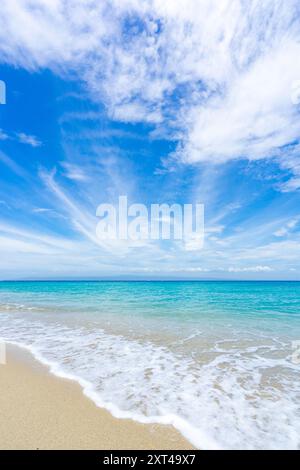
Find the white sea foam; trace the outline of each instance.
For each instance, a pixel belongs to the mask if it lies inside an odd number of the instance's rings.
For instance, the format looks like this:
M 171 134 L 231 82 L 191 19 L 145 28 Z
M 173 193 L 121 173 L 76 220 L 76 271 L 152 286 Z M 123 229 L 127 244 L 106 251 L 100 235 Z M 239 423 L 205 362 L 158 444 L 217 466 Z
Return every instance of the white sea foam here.
M 19 311 L 17 310 L 24 311 L 42 311 L 43 309 L 39 307 L 27 306 L 23 304 L 10 303 L 6 303 L 4 304 L 0 304 L 0 312 L 8 310 L 9 311 Z
M 155 423 L 172 424 L 197 447 L 204 449 L 228 448 L 233 449 L 295 449 L 300 448 L 299 388 L 299 366 L 293 365 L 274 344 L 264 346 L 268 354 L 260 354 L 259 347 L 243 347 L 237 343 L 231 348 L 222 348 L 222 344 L 215 344 L 214 350 L 202 350 L 208 360 L 200 363 L 189 354 L 177 354 L 168 348 L 153 343 L 132 340 L 120 335 L 109 334 L 99 327 L 90 328 L 76 325 L 68 325 L 61 322 L 44 320 L 35 314 L 23 315 L 18 311 L 14 313 L 5 312 L 1 314 L 0 336 L 6 341 L 23 346 L 30 350 L 38 360 L 48 365 L 53 374 L 78 381 L 85 394 L 99 406 L 107 409 L 117 418 L 130 418 L 143 423 Z

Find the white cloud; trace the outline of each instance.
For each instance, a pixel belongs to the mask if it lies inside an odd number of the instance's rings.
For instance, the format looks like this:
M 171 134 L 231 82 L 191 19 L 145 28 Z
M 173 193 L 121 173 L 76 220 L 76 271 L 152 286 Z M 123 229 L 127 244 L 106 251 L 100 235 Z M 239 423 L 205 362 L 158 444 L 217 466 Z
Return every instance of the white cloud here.
M 193 112 L 187 135 L 181 151 L 181 157 L 190 162 L 205 161 L 212 158 L 220 162 L 240 157 L 254 159 L 277 156 L 282 147 L 296 140 L 300 133 L 300 125 L 297 116 L 298 109 L 292 104 L 290 96 L 291 84 L 294 77 L 300 75 L 300 63 L 297 59 L 300 55 L 300 45 L 291 41 L 283 41 L 281 47 L 269 52 L 267 56 L 262 56 L 245 70 L 238 74 L 234 74 L 226 92 L 224 96 L 219 95 L 213 98 L 202 108 L 197 106 Z
M 37 213 L 46 213 L 52 210 L 48 208 L 34 208 L 32 211 L 32 212 Z
M 17 141 L 24 144 L 27 144 L 33 147 L 38 147 L 42 145 L 42 142 L 36 137 L 32 135 L 29 135 L 23 132 L 14 134 L 9 134 L 1 129 L 0 130 L 0 141 L 8 140 Z
M 271 267 L 267 266 L 263 266 L 257 265 L 259 266 L 241 267 L 232 267 L 228 268 L 228 272 L 233 273 L 252 272 L 256 273 L 263 272 L 270 272 L 274 270 Z
M 1 250 L 4 248 L 12 251 L 17 250 L 35 253 L 54 253 L 60 251 L 71 251 L 75 249 L 76 244 L 69 240 L 33 231 L 8 224 L 0 220 Z
M 3 152 L 0 149 L 0 163 L 2 163 L 5 165 L 12 171 L 19 176 L 26 179 L 28 176 L 25 170 L 7 155 Z
M 282 169 L 289 171 L 289 178 L 283 182 L 278 185 L 279 189 L 283 192 L 289 192 L 299 190 L 300 188 L 300 144 L 297 144 L 289 147 L 287 151 L 282 151 L 282 154 L 280 156 L 280 162 Z
M 297 218 L 294 218 L 288 222 L 282 227 L 273 233 L 277 237 L 283 237 L 287 235 L 298 225 L 300 219 L 299 217 L 295 217 Z
M 29 145 L 33 147 L 39 147 L 43 144 L 42 143 L 37 137 L 23 133 L 18 133 L 17 136 L 17 138 L 20 143 Z
M 76 181 L 88 181 L 89 179 L 88 175 L 86 173 L 82 168 L 75 164 L 67 163 L 69 162 L 62 162 L 61 164 L 65 171 L 64 176 L 68 178 L 69 179 Z
M 280 241 L 258 246 L 254 246 L 251 248 L 240 249 L 239 253 L 237 252 L 235 256 L 236 260 L 268 260 L 273 262 L 277 262 L 282 260 L 294 262 L 299 259 L 300 255 L 300 243 L 298 239 L 285 241 L 287 240 Z
M 32 70 L 48 67 L 60 74 L 77 73 L 86 85 L 93 98 L 104 103 L 111 118 L 126 121 L 143 121 L 159 124 L 160 130 L 169 128 L 182 137 L 175 156 L 188 163 L 204 161 L 221 162 L 241 157 L 251 159 L 278 157 L 282 163 L 282 148 L 298 140 L 300 129 L 298 114 L 299 110 L 293 99 L 293 85 L 300 77 L 300 42 L 299 17 L 300 9 L 298 0 L 248 0 L 184 0 L 173 2 L 162 0 L 128 0 L 120 1 L 68 0 L 3 0 L 1 5 L 0 46 L 1 61 Z M 298 189 L 299 177 L 285 186 L 285 190 Z
M 0 131 L 0 142 L 1 140 L 5 140 L 9 139 L 9 137 L 1 128 Z

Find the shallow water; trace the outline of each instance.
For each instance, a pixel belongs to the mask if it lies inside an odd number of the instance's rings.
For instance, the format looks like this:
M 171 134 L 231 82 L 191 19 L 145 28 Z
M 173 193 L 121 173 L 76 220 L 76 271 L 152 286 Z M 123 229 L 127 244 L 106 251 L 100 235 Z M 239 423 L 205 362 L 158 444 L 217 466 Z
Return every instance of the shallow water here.
M 54 373 L 75 378 L 81 383 L 87 395 L 119 417 L 129 417 L 144 422 L 159 422 L 172 423 L 195 445 L 201 448 L 232 448 L 253 449 L 300 448 L 300 366 L 295 359 L 293 342 L 300 340 L 300 283 L 292 282 L 1 282 L 0 287 L 0 338 L 27 346 L 41 360 L 51 366 Z

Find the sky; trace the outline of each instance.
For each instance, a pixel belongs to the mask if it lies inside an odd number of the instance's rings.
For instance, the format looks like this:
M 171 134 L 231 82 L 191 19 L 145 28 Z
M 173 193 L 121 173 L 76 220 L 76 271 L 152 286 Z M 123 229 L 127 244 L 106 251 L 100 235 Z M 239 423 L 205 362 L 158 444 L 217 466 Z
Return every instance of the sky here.
M 0 78 L 6 85 L 6 103 L 0 106 L 0 279 L 300 279 L 300 4 L 298 0 L 101 0 L 2 0 L 0 15 Z M 127 195 L 129 203 L 205 204 L 205 241 L 202 249 L 174 240 L 122 240 L 100 241 L 96 235 L 96 210 L 100 203 L 116 204 L 121 195 Z

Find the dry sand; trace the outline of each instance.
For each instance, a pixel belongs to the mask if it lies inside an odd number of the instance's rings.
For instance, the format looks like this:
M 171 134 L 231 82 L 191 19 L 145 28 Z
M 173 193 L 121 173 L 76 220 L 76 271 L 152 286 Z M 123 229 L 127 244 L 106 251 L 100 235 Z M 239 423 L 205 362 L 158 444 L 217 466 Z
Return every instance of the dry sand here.
M 0 449 L 110 449 L 114 450 L 135 449 L 160 450 L 165 449 L 177 450 L 192 449 L 191 445 L 172 427 L 157 425 L 143 425 L 130 420 L 122 420 L 112 417 L 110 413 L 105 410 L 99 408 L 91 401 L 83 395 L 81 387 L 73 381 L 58 378 L 50 374 L 48 369 L 35 360 L 27 351 L 13 347 L 8 347 L 7 364 L 0 366 Z

